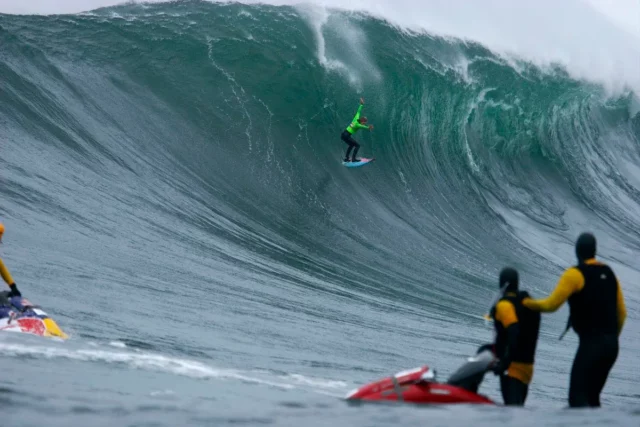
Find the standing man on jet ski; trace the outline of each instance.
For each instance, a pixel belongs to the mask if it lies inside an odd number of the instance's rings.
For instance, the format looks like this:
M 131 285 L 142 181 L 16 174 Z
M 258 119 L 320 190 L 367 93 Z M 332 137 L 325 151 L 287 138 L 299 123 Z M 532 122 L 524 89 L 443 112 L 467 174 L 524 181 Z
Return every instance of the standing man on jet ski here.
M 524 406 L 528 391 L 528 387 L 533 377 L 534 359 L 538 338 L 541 314 L 525 307 L 522 302 L 524 298 L 528 298 L 529 294 L 525 291 L 518 291 L 519 276 L 515 269 L 508 267 L 502 270 L 499 277 L 499 286 L 503 293 L 502 297 L 491 310 L 491 317 L 493 318 L 496 331 L 495 353 L 499 360 L 494 369 L 494 373 L 500 376 L 501 391 L 505 405 Z
M 11 290 L 8 296 L 11 297 L 18 296 L 22 296 L 18 289 L 11 275 L 6 267 L 0 257 L 0 274 Z M 5 229 L 4 225 L 0 222 L 0 243 L 2 243 L 2 237 L 4 233 Z
M 600 407 L 600 394 L 606 382 L 609 373 L 617 358 L 619 349 L 619 339 L 626 317 L 626 311 L 624 299 L 619 281 L 610 267 L 596 259 L 596 239 L 592 233 L 582 233 L 577 240 L 575 247 L 578 264 L 567 269 L 560 278 L 556 288 L 546 299 L 536 300 L 527 299 L 523 302 L 526 307 L 541 312 L 555 312 L 565 301 L 569 301 L 570 315 L 566 330 L 573 327 L 579 338 L 579 346 L 573 362 L 570 379 L 569 400 L 569 407 Z

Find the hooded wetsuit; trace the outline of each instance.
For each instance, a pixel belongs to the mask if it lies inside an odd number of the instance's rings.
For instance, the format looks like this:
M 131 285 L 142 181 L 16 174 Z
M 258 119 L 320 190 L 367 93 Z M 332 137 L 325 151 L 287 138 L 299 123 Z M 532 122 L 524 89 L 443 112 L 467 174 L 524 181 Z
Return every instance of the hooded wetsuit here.
M 538 339 L 540 322 L 540 314 L 524 307 L 522 303 L 523 299 L 529 297 L 528 292 L 506 292 L 493 309 L 491 314 L 493 318 L 496 331 L 495 353 L 507 370 L 507 375 L 501 375 L 500 381 L 502 394 L 505 405 L 513 405 L 524 406 L 528 392 L 528 388 L 533 376 L 535 353 Z
M 579 346 L 572 366 L 569 395 L 569 407 L 600 407 L 600 394 L 606 382 L 609 372 L 617 358 L 619 348 L 618 337 L 626 319 L 626 309 L 620 284 L 610 267 L 598 261 L 594 258 L 590 258 L 576 266 L 567 269 L 561 277 L 556 288 L 548 298 L 540 300 L 525 299 L 522 304 L 533 310 L 545 312 L 554 312 L 567 300 L 570 307 L 570 324 L 579 336 Z

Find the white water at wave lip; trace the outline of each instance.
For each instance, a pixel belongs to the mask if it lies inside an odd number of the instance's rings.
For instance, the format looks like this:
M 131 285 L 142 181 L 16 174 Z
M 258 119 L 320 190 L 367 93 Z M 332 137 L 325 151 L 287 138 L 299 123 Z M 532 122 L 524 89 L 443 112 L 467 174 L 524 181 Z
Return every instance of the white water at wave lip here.
M 440 35 L 456 37 L 480 42 L 495 51 L 519 56 L 542 66 L 558 63 L 564 65 L 573 77 L 602 84 L 607 90 L 617 93 L 629 89 L 640 94 L 640 0 L 507 0 L 350 0 L 345 7 L 344 0 L 268 0 L 264 1 L 244 0 L 247 4 L 297 5 L 311 3 L 322 7 L 366 11 L 408 30 L 424 30 Z M 0 13 L 74 13 L 124 2 L 117 0 L 10 0 L 0 0 Z

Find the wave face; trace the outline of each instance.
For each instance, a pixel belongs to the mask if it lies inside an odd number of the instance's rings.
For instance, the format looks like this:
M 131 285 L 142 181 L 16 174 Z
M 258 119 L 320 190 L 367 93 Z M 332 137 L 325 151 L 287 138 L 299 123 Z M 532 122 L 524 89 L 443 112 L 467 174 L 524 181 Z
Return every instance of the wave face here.
M 601 85 L 575 80 L 563 67 L 541 69 L 525 60 L 508 59 L 477 43 L 405 31 L 367 15 L 304 7 L 176 2 L 150 5 L 124 5 L 77 15 L 29 16 L 0 15 L 0 170 L 3 220 L 7 226 L 4 257 L 21 287 L 64 316 L 58 323 L 88 340 L 144 340 L 143 349 L 196 358 L 213 358 L 230 368 L 246 362 L 257 369 L 293 371 L 339 384 L 356 385 L 390 369 L 433 359 L 447 367 L 442 352 L 459 357 L 490 335 L 479 319 L 495 293 L 498 271 L 507 264 L 519 268 L 524 287 L 538 297 L 552 289 L 561 269 L 574 263 L 573 242 L 580 232 L 591 229 L 599 239 L 599 251 L 629 284 L 637 272 L 635 258 L 640 242 L 640 105 L 633 91 L 611 97 Z M 376 162 L 358 169 L 343 168 L 341 162 L 346 146 L 339 138 L 364 96 L 364 113 L 376 128 L 356 134 L 364 157 L 376 156 Z M 554 341 L 564 318 L 546 315 L 541 364 L 562 358 L 561 377 L 567 375 L 572 354 Z M 637 352 L 637 290 L 626 285 L 630 324 L 623 347 Z M 640 379 L 624 356 L 612 383 L 624 390 Z M 546 404 L 565 398 L 563 379 L 551 397 L 533 396 Z M 4 357 L 35 353 L 10 344 Z

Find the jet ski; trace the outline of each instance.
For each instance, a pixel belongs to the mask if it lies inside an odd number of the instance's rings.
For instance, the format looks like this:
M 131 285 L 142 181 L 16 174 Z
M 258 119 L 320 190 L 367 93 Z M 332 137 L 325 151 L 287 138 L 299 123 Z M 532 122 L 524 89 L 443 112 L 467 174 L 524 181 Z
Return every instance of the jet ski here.
M 487 344 L 480 347 L 475 356 L 468 358 L 465 364 L 452 374 L 445 383 L 438 382 L 436 378 L 436 372 L 428 366 L 424 366 L 414 369 L 400 372 L 363 386 L 347 394 L 345 399 L 350 402 L 365 401 L 395 401 L 414 404 L 481 404 L 496 405 L 491 399 L 477 392 L 485 373 L 491 369 L 497 361 L 494 353 L 492 344 Z
M 33 304 L 25 298 L 21 297 L 9 297 L 7 292 L 0 292 L 0 331 L 27 333 L 45 337 L 55 337 L 67 339 L 68 335 L 61 330 L 55 321 L 48 316 L 39 306 Z

